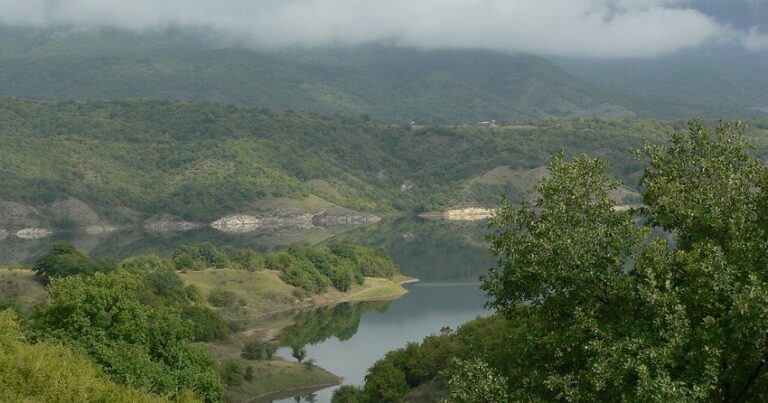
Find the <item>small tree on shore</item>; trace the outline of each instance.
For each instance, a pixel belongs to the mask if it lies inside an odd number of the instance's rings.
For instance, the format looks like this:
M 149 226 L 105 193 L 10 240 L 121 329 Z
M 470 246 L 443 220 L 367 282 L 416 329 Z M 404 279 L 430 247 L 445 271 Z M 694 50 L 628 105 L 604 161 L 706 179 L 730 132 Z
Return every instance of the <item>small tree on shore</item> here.
M 267 359 L 271 359 L 277 351 L 279 347 L 276 343 L 272 342 L 268 342 L 266 343 L 265 344 L 265 352 Z
M 306 357 L 307 353 L 305 348 L 300 346 L 291 346 L 292 350 L 291 354 L 293 358 L 295 358 L 298 362 L 302 362 Z

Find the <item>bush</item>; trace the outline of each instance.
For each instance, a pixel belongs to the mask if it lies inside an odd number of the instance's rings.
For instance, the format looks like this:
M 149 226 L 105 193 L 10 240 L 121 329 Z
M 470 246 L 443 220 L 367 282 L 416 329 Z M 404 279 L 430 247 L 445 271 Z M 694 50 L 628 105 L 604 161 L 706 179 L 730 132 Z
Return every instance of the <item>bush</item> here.
M 250 365 L 246 367 L 244 375 L 244 379 L 249 382 L 253 381 L 255 374 L 254 368 Z
M 398 268 L 382 248 L 372 247 L 356 247 L 357 260 L 361 271 L 365 276 L 373 277 L 390 278 L 398 273 Z
M 302 362 L 306 357 L 307 353 L 305 348 L 300 346 L 292 346 L 291 349 L 292 349 L 291 354 L 293 358 L 295 358 L 298 362 Z
M 249 360 L 261 360 L 265 358 L 266 354 L 266 347 L 265 343 L 257 339 L 253 339 L 247 342 L 246 342 L 242 349 L 240 357 Z
M 224 383 L 228 385 L 234 386 L 241 385 L 243 382 L 245 374 L 245 369 L 241 363 L 234 359 L 230 358 L 226 358 L 222 363 L 220 368 L 220 372 L 221 378 Z
M 279 347 L 280 346 L 276 343 L 272 342 L 266 342 L 265 345 L 265 353 L 267 357 L 271 359 L 277 351 Z
M 212 306 L 221 308 L 233 306 L 237 300 L 237 295 L 231 291 L 224 289 L 220 287 L 215 287 L 210 293 L 207 299 Z
M 222 318 L 218 313 L 208 308 L 200 306 L 187 306 L 181 311 L 182 318 L 189 320 L 192 324 L 193 328 L 193 340 L 198 342 L 205 341 L 221 340 L 229 334 L 229 329 L 227 321 Z

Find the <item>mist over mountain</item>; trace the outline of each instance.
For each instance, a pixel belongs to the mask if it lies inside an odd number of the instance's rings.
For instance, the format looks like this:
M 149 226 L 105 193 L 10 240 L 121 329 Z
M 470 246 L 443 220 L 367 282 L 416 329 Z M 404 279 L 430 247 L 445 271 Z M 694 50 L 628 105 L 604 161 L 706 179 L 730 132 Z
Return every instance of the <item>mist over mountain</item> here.
M 276 49 L 292 46 L 314 47 L 340 45 L 357 45 L 388 40 L 400 46 L 428 49 L 480 49 L 511 53 L 520 52 L 551 56 L 610 58 L 650 58 L 715 44 L 727 43 L 755 50 L 768 48 L 768 38 L 765 24 L 768 5 L 764 0 L 552 0 L 544 2 L 537 0 L 394 0 L 385 2 L 345 0 L 294 0 L 290 1 L 258 0 L 245 2 L 240 0 L 155 0 L 98 2 L 90 0 L 0 0 L 0 21 L 10 25 L 42 28 L 67 27 L 82 29 L 111 27 L 138 32 L 163 29 L 172 26 L 212 30 L 220 40 L 244 45 L 253 49 Z

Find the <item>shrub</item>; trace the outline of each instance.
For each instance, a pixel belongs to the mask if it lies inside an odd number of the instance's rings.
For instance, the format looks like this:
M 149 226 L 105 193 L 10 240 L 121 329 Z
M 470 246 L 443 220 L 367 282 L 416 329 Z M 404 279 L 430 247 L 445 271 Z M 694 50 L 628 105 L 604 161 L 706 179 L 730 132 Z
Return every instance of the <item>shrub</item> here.
M 181 314 L 183 318 L 188 320 L 192 323 L 193 329 L 193 341 L 206 341 L 221 340 L 229 334 L 229 330 L 228 323 L 216 312 L 208 308 L 201 306 L 188 306 L 183 308 Z
M 234 292 L 224 289 L 220 287 L 217 287 L 212 290 L 208 296 L 207 300 L 212 306 L 221 308 L 233 306 L 237 300 L 237 296 Z
M 230 358 L 226 358 L 222 363 L 220 369 L 220 373 L 222 381 L 226 384 L 234 386 L 241 385 L 243 382 L 245 373 L 245 369 L 241 363 L 234 359 Z
M 343 385 L 336 390 L 333 394 L 331 402 L 334 403 L 363 403 L 368 401 L 366 396 L 363 391 L 359 388 L 351 385 Z
M 247 342 L 246 342 L 242 349 L 240 357 L 249 360 L 261 360 L 265 358 L 266 354 L 266 348 L 265 343 L 257 339 L 253 339 Z
M 271 359 L 277 351 L 279 347 L 280 346 L 276 343 L 272 342 L 266 342 L 265 345 L 265 351 L 266 357 Z

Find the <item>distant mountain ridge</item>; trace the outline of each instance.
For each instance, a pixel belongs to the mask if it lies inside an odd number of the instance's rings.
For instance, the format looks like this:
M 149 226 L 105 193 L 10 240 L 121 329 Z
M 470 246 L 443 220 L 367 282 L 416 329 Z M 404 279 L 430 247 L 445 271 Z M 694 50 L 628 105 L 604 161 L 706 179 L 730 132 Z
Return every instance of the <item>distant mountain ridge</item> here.
M 757 111 L 768 113 L 768 52 L 752 52 L 732 47 L 722 46 L 708 49 L 691 50 L 655 59 L 623 60 L 556 60 L 571 74 L 605 89 L 624 101 L 627 106 L 651 116 L 682 118 L 701 116 L 716 118 L 746 117 Z
M 543 58 L 530 55 L 511 56 L 487 51 L 426 51 L 382 45 L 324 49 L 259 52 L 233 47 L 225 48 L 206 45 L 206 40 L 176 33 L 135 34 L 110 30 L 96 32 L 62 33 L 58 31 L 5 28 L 0 31 L 0 96 L 52 100 L 111 100 L 138 98 L 222 102 L 252 107 L 265 107 L 350 116 L 368 115 L 374 118 L 397 123 L 414 120 L 421 123 L 472 123 L 483 120 L 517 120 L 551 116 L 632 116 L 632 111 L 611 102 L 610 97 Z
M 729 119 L 765 116 L 768 105 L 768 54 L 723 48 L 693 50 L 655 59 L 601 60 L 550 60 L 534 55 L 512 55 L 480 50 L 424 50 L 381 44 L 341 47 L 255 51 L 236 44 L 222 44 L 210 33 L 178 29 L 154 32 L 136 33 L 115 30 L 81 31 L 0 27 L 0 97 L 75 101 L 142 99 L 216 102 L 256 108 L 271 108 L 352 117 L 366 116 L 391 123 L 464 124 L 488 120 L 511 121 L 534 120 L 545 117 L 644 117 L 686 119 L 697 116 Z

